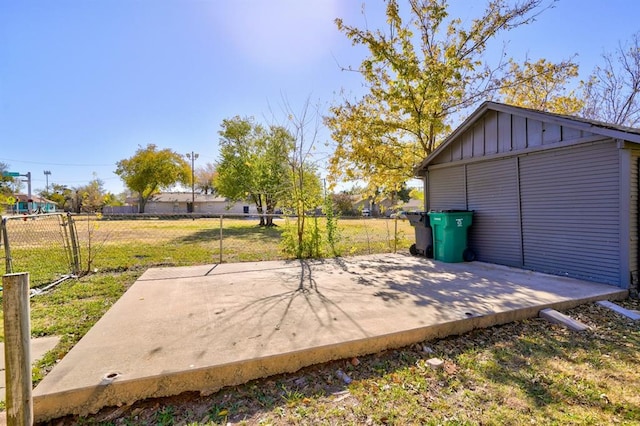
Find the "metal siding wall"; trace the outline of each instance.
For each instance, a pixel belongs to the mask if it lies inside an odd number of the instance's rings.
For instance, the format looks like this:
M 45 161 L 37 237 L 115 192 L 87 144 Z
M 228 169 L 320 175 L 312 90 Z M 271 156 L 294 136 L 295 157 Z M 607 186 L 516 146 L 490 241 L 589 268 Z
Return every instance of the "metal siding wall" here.
M 473 155 L 473 133 L 470 131 L 466 131 L 460 139 L 455 141 L 455 143 L 462 143 L 462 158 L 471 158 Z
M 499 152 L 498 143 L 498 114 L 494 111 L 487 111 L 484 121 L 485 127 L 485 154 L 495 154 Z
M 473 157 L 481 157 L 485 155 L 485 150 L 484 127 L 484 123 L 481 119 L 473 128 Z
M 455 166 L 430 171 L 428 180 L 429 184 L 428 196 L 429 200 L 429 208 L 432 210 L 455 209 L 466 209 L 465 174 L 464 166 Z
M 512 116 L 509 114 L 503 112 L 499 112 L 498 115 L 498 147 L 499 152 L 503 153 L 512 152 Z
M 631 157 L 630 180 L 630 187 L 631 191 L 630 198 L 630 255 L 629 262 L 631 278 L 631 287 L 638 288 L 638 272 L 639 267 L 638 262 L 638 219 L 639 221 L 638 200 L 639 195 L 638 193 L 639 185 L 640 151 L 631 151 Z
M 536 120 L 528 119 L 526 120 L 527 130 L 527 134 L 526 147 L 533 147 L 542 145 L 543 135 L 543 122 Z
M 436 165 L 458 161 L 462 159 L 478 159 L 485 156 L 513 153 L 542 147 L 542 146 L 574 141 L 581 138 L 594 136 L 593 133 L 569 127 L 570 123 L 562 125 L 502 112 L 488 110 L 483 116 L 478 118 L 471 127 L 467 128 L 463 133 L 449 143 L 436 157 L 431 160 L 431 165 Z
M 562 129 L 560 125 L 547 123 L 543 123 L 543 144 L 556 143 L 562 141 Z
M 512 266 L 522 266 L 522 251 L 518 193 L 517 162 L 516 157 L 507 159 L 469 164 L 467 168 L 467 187 L 468 209 L 474 211 L 473 223 L 470 229 L 470 247 L 476 252 L 477 260 Z
M 610 142 L 559 150 L 547 151 L 520 157 L 520 182 L 524 259 L 524 266 L 535 270 L 612 284 L 619 284 L 619 254 L 619 156 L 615 143 Z

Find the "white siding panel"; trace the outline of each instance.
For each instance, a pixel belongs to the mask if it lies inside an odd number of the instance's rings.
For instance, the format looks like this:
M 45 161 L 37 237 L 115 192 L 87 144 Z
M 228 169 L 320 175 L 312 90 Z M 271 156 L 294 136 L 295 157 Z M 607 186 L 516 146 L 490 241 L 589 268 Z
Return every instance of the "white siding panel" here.
M 524 266 L 536 270 L 612 284 L 619 284 L 619 203 L 619 156 L 614 142 L 608 142 L 568 149 L 547 151 L 524 156 L 520 160 L 520 180 Z
M 467 169 L 467 187 L 468 209 L 474 211 L 473 223 L 470 229 L 469 242 L 470 247 L 476 252 L 476 258 L 481 261 L 512 266 L 522 266 L 522 250 L 520 228 L 517 169 L 517 158 L 476 163 L 470 164 Z
M 434 210 L 459 209 L 466 209 L 465 176 L 465 171 L 464 166 L 455 166 L 446 168 L 431 170 L 429 173 L 429 189 L 428 193 L 429 201 L 429 209 Z

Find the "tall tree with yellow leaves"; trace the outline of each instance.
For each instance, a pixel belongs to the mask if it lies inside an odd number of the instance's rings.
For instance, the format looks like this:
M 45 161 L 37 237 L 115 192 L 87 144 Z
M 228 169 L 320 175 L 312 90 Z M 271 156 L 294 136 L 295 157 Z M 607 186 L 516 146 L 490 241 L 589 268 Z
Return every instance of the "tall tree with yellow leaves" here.
M 450 129 L 451 117 L 495 95 L 502 86 L 504 74 L 508 71 L 508 62 L 501 61 L 493 66 L 485 64 L 484 55 L 488 42 L 498 34 L 531 22 L 544 10 L 553 5 L 553 0 L 522 0 L 514 3 L 506 0 L 489 0 L 483 14 L 466 25 L 459 19 L 449 17 L 447 0 L 408 0 L 409 11 L 401 11 L 398 0 L 388 0 L 386 8 L 388 31 L 364 29 L 345 24 L 340 18 L 336 20 L 337 27 L 356 45 L 367 47 L 369 54 L 356 70 L 363 76 L 368 92 L 359 99 L 345 99 L 332 107 L 326 121 L 336 145 L 329 167 L 333 179 L 364 179 L 371 188 L 381 188 L 386 192 L 398 191 L 413 174 L 413 168 L 436 147 Z
M 522 67 L 514 61 L 510 61 L 510 75 L 503 80 L 503 87 L 499 90 L 503 97 L 503 102 L 513 105 L 560 114 L 574 115 L 584 108 L 584 101 L 576 96 L 575 91 L 567 89 L 567 84 L 573 79 L 578 77 L 578 65 L 570 61 L 563 61 L 557 64 L 550 62 L 545 59 L 541 59 L 535 62 L 526 61 Z

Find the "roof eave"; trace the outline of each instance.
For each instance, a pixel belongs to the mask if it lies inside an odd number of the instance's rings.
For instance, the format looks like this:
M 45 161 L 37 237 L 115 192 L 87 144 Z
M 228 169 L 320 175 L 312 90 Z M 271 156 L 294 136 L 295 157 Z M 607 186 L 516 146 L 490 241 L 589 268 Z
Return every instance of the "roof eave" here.
M 546 122 L 557 124 L 582 130 L 614 139 L 619 139 L 640 144 L 640 134 L 624 131 L 626 130 L 609 128 L 606 123 L 598 124 L 594 122 L 583 121 L 578 118 L 573 118 L 561 116 L 541 111 L 537 111 L 494 102 L 490 101 L 486 101 L 470 115 L 431 153 L 414 169 L 414 174 L 419 177 L 424 176 L 426 169 L 433 159 L 441 153 L 452 141 L 456 139 L 474 125 L 478 118 L 489 110 L 500 112 L 510 113 L 530 118 L 534 118 Z

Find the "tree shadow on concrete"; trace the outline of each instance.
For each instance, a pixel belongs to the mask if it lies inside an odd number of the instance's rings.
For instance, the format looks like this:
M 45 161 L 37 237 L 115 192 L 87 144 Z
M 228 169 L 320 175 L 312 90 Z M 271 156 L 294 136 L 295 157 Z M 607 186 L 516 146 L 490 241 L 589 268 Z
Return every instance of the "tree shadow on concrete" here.
M 314 275 L 313 267 L 324 264 L 325 260 L 300 260 L 287 261 L 287 265 L 299 264 L 298 272 L 287 276 L 286 271 L 281 273 L 282 280 L 297 284 L 293 289 L 261 298 L 242 306 L 235 313 L 254 311 L 259 317 L 261 322 L 273 309 L 281 309 L 278 321 L 270 333 L 269 338 L 279 331 L 284 323 L 289 319 L 293 305 L 297 300 L 302 299 L 307 307 L 313 314 L 318 323 L 322 326 L 330 326 L 337 316 L 346 319 L 365 336 L 367 333 L 350 314 L 339 305 L 324 294 Z M 292 321 L 297 320 L 293 317 Z

